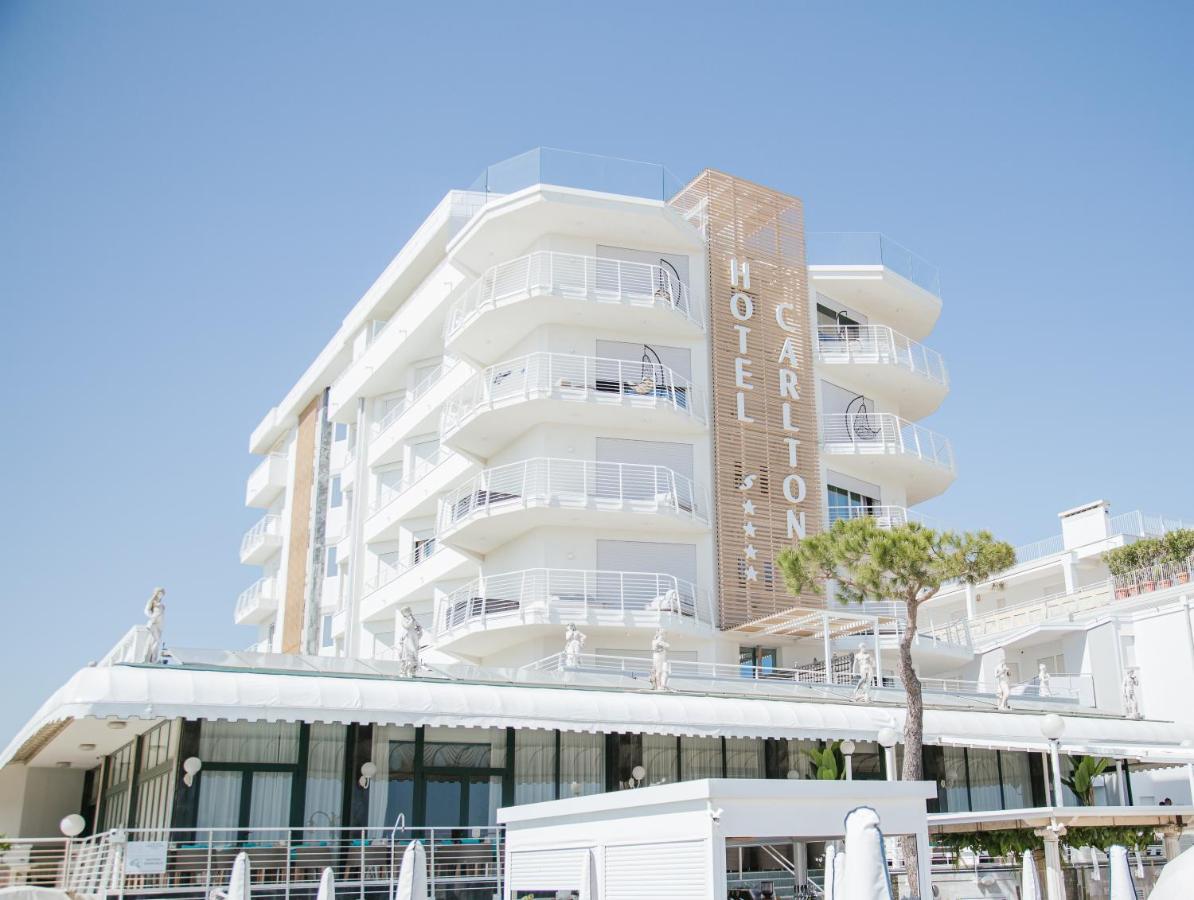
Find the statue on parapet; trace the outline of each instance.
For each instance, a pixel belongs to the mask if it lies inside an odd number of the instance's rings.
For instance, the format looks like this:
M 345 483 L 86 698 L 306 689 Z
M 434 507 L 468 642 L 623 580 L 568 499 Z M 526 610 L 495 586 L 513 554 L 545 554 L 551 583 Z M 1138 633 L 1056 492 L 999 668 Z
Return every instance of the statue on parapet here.
M 669 669 L 668 652 L 670 645 L 666 640 L 665 632 L 661 627 L 655 634 L 652 641 L 652 667 L 650 681 L 652 689 L 665 692 L 668 688 Z
M 149 663 L 160 663 L 163 658 L 163 639 L 165 608 L 164 598 L 165 589 L 157 586 L 147 602 L 144 611 L 147 620 L 146 625 L 149 637 L 146 647 L 143 661 Z
M 1134 667 L 1126 670 L 1123 681 L 1122 692 L 1125 718 L 1133 719 L 1142 719 L 1143 715 L 1140 706 L 1140 691 L 1139 670 Z
M 1001 660 L 995 671 L 997 704 L 999 710 L 1010 710 L 1010 694 L 1011 688 L 1010 679 L 1011 675 L 1010 670 L 1005 661 Z
M 423 633 L 423 628 L 416 619 L 410 607 L 404 607 L 399 616 L 398 626 L 400 675 L 407 678 L 414 677 L 421 666 L 421 641 Z
M 564 668 L 577 668 L 580 664 L 581 652 L 586 640 L 586 635 L 580 632 L 574 623 L 570 623 L 566 628 L 564 645 L 563 662 Z
M 860 678 L 851 697 L 852 701 L 870 702 L 872 698 L 872 689 L 876 673 L 875 658 L 871 651 L 866 645 L 861 645 L 854 655 L 853 664 L 854 674 Z
M 1040 663 L 1038 669 L 1038 695 L 1041 697 L 1051 697 L 1050 674 L 1045 663 Z

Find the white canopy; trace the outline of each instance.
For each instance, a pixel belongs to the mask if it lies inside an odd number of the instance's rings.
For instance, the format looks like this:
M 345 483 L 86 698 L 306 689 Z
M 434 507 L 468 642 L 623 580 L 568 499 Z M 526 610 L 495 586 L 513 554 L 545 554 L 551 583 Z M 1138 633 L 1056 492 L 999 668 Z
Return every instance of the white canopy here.
M 786 700 L 520 684 L 276 672 L 178 666 L 118 665 L 82 669 L 51 697 L 0 755 L 0 767 L 11 761 L 42 763 L 35 759 L 71 720 L 114 718 L 151 721 L 170 718 L 325 722 L 468 727 L 508 727 L 699 736 L 873 739 L 884 726 L 902 727 L 903 711 L 896 707 L 807 700 Z M 1194 747 L 1180 745 L 1194 733 L 1172 723 L 1066 714 L 1065 748 L 1161 763 L 1194 762 Z M 925 742 L 1031 750 L 1046 750 L 1038 713 L 928 709 L 925 715 Z

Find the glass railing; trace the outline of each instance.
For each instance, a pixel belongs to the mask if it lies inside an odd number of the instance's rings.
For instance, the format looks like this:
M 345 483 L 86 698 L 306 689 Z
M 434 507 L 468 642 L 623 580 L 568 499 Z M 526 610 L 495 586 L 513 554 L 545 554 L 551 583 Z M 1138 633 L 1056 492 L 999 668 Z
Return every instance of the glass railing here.
M 940 296 L 940 276 L 937 268 L 898 243 L 878 232 L 810 232 L 805 236 L 808 265 L 883 265 L 936 296 Z
M 664 201 L 674 195 L 684 184 L 661 164 L 541 147 L 488 166 L 471 185 L 469 190 L 489 194 L 509 194 L 537 184 L 550 185 Z

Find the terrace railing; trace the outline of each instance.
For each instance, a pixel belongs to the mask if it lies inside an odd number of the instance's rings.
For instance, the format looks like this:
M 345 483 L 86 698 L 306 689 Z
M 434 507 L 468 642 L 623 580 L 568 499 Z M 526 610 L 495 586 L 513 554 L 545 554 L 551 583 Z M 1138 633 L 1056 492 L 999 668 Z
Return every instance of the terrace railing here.
M 252 552 L 271 538 L 279 536 L 281 520 L 277 514 L 266 514 L 243 535 L 240 550 L 242 557 Z
M 895 453 L 913 456 L 934 464 L 953 470 L 954 460 L 951 443 L 947 438 L 919 425 L 911 423 L 893 414 L 868 412 L 864 413 L 831 413 L 822 415 L 822 443 L 828 452 L 879 453 Z
M 450 361 L 432 368 L 412 389 L 404 394 L 401 400 L 385 413 L 373 426 L 375 436 L 384 432 L 400 418 L 412 405 L 420 399 L 454 368 L 456 361 Z
M 863 363 L 895 365 L 942 385 L 948 385 L 948 377 L 945 365 L 940 354 L 886 326 L 838 325 L 824 325 L 817 328 L 817 357 L 821 362 L 833 364 L 842 363 Z

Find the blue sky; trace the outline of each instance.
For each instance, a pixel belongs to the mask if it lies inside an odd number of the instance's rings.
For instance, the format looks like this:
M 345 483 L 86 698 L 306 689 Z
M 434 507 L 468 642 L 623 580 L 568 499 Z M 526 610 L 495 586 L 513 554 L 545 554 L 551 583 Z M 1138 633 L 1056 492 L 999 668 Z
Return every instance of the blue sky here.
M 1190 114 L 1192 6 L 1177 4 L 779 3 L 533 4 L 89 3 L 0 1 L 0 277 L 7 404 L 1 453 L 8 494 L 3 524 L 5 653 L 0 656 L 0 744 L 73 669 L 100 655 L 135 621 L 155 584 L 168 587 L 167 642 L 181 646 L 245 646 L 253 635 L 230 624 L 233 601 L 255 575 L 236 560 L 240 535 L 258 513 L 242 508 L 249 431 L 313 357 L 353 303 L 447 189 L 467 186 L 483 166 L 539 144 L 662 162 L 683 178 L 712 165 L 803 197 L 811 230 L 882 230 L 941 267 L 946 312 L 928 344 L 946 355 L 953 394 L 928 424 L 954 439 L 960 479 L 925 511 L 956 527 L 987 527 L 1017 544 L 1053 533 L 1059 509 L 1102 496 L 1120 509 L 1192 515 L 1188 262 L 1194 242 L 1194 118 Z

